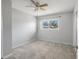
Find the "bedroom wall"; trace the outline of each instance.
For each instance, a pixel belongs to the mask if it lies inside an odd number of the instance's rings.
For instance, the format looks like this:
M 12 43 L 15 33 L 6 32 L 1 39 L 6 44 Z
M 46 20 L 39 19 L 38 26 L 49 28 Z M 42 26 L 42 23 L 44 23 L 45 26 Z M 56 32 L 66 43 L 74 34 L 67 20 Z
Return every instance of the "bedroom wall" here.
M 73 18 L 73 13 L 71 12 L 69 12 L 67 13 L 53 14 L 53 15 L 39 16 L 38 18 L 38 22 L 37 20 L 38 24 L 38 39 L 41 40 L 49 41 L 58 43 L 62 43 L 70 45 L 74 44 L 73 43 L 73 21 L 72 16 Z M 40 29 L 40 21 L 46 19 L 51 19 L 47 16 L 50 16 L 55 17 L 62 16 L 60 20 L 59 18 L 59 30 L 46 30 Z
M 12 7 L 11 2 L 11 0 L 2 0 L 1 2 L 2 6 L 1 4 L 2 8 L 1 7 L 2 11 L 1 9 L 2 12 L 1 15 L 2 13 L 1 18 L 1 57 L 3 58 L 10 54 L 12 49 L 12 22 L 11 24 L 12 20 L 12 17 L 11 19 L 12 15 L 12 10 L 11 5 Z
M 23 45 L 23 44 L 31 42 L 31 41 L 35 40 L 36 26 L 36 21 L 35 17 L 31 15 L 18 10 L 13 8 L 12 11 L 12 44 L 13 48 Z

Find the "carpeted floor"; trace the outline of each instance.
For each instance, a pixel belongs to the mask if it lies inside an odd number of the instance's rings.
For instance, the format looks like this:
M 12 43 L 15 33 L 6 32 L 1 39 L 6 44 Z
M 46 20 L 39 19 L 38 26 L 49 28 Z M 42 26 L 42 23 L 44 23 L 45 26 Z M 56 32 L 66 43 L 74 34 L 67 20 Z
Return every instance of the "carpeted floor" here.
M 36 41 L 30 44 L 19 47 L 13 50 L 13 55 L 8 58 L 9 59 L 76 59 L 75 56 L 74 50 L 72 46 L 69 46 L 62 44 L 53 43 L 45 41 Z

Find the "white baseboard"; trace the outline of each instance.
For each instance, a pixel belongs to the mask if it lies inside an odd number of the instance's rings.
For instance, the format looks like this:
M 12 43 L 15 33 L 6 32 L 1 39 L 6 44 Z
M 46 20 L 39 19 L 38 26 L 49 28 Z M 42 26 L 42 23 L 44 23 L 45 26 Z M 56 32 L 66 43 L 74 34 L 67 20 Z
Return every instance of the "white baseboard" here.
M 19 44 L 17 44 L 11 47 L 14 48 L 12 49 L 19 47 L 23 45 L 28 44 L 34 41 L 35 40 L 28 40 Z
M 9 54 L 1 58 L 2 59 L 6 59 L 13 55 L 12 53 Z
M 12 45 L 12 49 L 16 48 L 25 44 L 26 44 L 26 42 L 22 42 L 24 43 L 17 44 L 13 46 Z
M 42 41 L 48 41 L 53 43 L 57 43 L 62 44 L 73 46 L 73 44 L 65 42 L 61 42 L 53 41 L 47 40 L 39 39 Z

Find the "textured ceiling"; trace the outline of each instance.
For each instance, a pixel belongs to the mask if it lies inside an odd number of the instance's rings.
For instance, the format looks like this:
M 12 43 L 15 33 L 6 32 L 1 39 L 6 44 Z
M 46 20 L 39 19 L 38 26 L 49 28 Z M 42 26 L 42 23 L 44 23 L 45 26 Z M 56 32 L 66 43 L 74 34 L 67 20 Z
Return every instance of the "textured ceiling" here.
M 39 0 L 43 2 L 41 3 L 47 3 L 48 5 L 48 9 L 45 11 L 40 11 L 39 10 L 38 15 L 44 15 L 56 13 L 67 12 L 73 11 L 74 5 L 76 0 Z M 37 15 L 37 12 L 33 10 L 35 9 L 33 8 L 26 7 L 24 6 L 33 5 L 31 1 L 29 0 L 12 0 L 12 8 L 14 8 L 24 12 L 27 13 L 34 15 Z

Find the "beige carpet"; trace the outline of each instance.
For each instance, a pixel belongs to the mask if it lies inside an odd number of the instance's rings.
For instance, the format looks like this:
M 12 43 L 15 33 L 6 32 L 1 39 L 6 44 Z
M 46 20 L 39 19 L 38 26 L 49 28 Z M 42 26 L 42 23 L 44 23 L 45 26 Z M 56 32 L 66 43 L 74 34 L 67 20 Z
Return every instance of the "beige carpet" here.
M 72 46 L 66 46 L 68 45 L 54 43 L 43 41 L 38 41 L 34 42 L 30 44 L 19 47 L 13 50 L 13 56 L 12 56 L 7 59 L 76 59 L 75 56 L 74 50 Z

